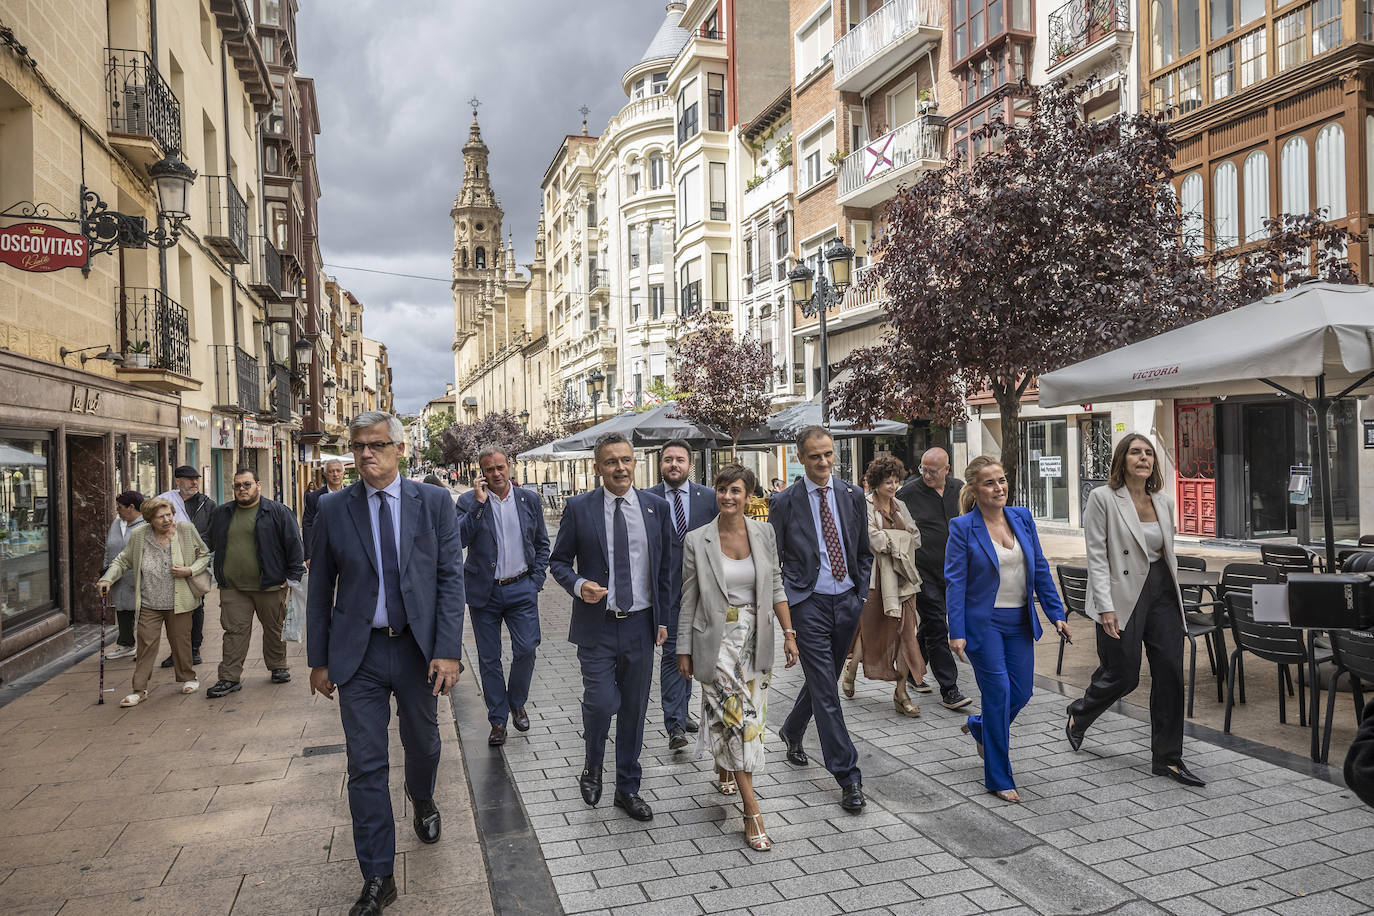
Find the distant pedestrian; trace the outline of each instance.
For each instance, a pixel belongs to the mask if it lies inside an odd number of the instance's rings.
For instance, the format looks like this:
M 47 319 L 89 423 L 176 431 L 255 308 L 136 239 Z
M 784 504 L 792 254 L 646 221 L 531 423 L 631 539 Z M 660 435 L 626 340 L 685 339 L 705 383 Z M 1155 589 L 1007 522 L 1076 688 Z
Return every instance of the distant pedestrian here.
M 966 649 L 981 692 L 981 714 L 970 715 L 962 730 L 973 738 L 983 759 L 986 791 L 1008 802 L 1021 802 L 1011 771 L 1009 748 L 1011 722 L 1031 698 L 1034 675 L 1034 644 L 1043 632 L 1034 606 L 1037 597 L 1045 615 L 1066 638 L 1070 635 L 1063 607 L 1028 508 L 1007 506 L 1008 487 L 1004 470 L 997 460 L 981 455 L 968 465 L 959 504 L 964 513 L 950 521 L 945 570 L 951 651 L 962 657 Z
M 325 485 L 317 489 L 311 490 L 306 493 L 301 525 L 304 560 L 307 570 L 310 564 L 312 535 L 314 523 L 318 513 L 319 501 L 327 493 L 338 492 L 343 489 L 345 474 L 344 464 L 340 459 L 335 458 L 326 460 L 324 466 Z
M 1091 491 L 1083 512 L 1088 578 L 1086 613 L 1095 620 L 1099 664 L 1083 696 L 1069 705 L 1065 730 L 1070 745 L 1077 751 L 1089 726 L 1114 703 L 1134 690 L 1139 683 L 1142 649 L 1152 672 L 1150 696 L 1152 772 L 1196 788 L 1206 784 L 1182 762 L 1185 704 L 1183 646 L 1186 626 L 1174 551 L 1173 502 L 1165 492 L 1152 441 L 1139 433 L 1130 433 L 1117 443 L 1110 466 L 1108 483 Z
M 117 582 L 109 592 L 110 604 L 116 611 L 118 632 L 115 644 L 104 649 L 105 659 L 112 660 L 135 656 L 135 628 L 138 604 L 133 577 Z M 126 546 L 131 534 L 146 523 L 142 518 L 140 509 L 144 499 L 141 493 L 135 490 L 121 492 L 116 498 L 116 517 L 110 527 L 106 538 L 102 576 Z
M 632 446 L 622 433 L 606 433 L 596 440 L 594 466 L 604 485 L 568 500 L 550 557 L 550 572 L 573 599 L 569 641 L 576 645 L 583 686 L 582 710 L 585 763 L 578 783 L 584 803 L 595 806 L 602 796 L 603 760 L 612 717 L 616 719 L 614 804 L 639 822 L 653 819 L 652 809 L 639 795 L 642 773 L 640 757 L 656 645 L 662 645 L 668 637 L 666 622 L 673 609 L 672 589 L 681 557 L 667 503 L 650 492 L 633 487 L 635 460 Z
M 261 622 L 263 656 L 273 684 L 283 684 L 291 681 L 283 632 L 289 594 L 287 580 L 299 582 L 305 571 L 301 536 L 292 512 L 282 504 L 261 496 L 261 487 L 254 470 L 247 468 L 239 470 L 233 478 L 234 500 L 217 508 L 213 518 L 211 540 L 221 603 L 221 622 L 224 634 L 218 680 L 206 693 L 208 699 L 218 698 L 241 689 L 241 675 L 249 647 L 254 615 Z
M 210 544 L 210 525 L 216 502 L 200 490 L 201 475 L 192 465 L 182 465 L 175 469 L 173 475 L 174 488 L 159 496 L 173 504 L 176 521 L 189 521 L 194 525 L 203 542 Z M 200 650 L 203 642 L 205 609 L 203 594 L 198 601 L 191 618 L 191 643 L 193 663 L 197 665 L 202 663 Z M 161 662 L 161 668 L 172 668 L 173 660 L 170 655 Z
M 466 550 L 464 581 L 472 628 L 477 645 L 479 669 L 491 728 L 488 745 L 504 745 L 508 719 L 523 733 L 531 727 L 526 706 L 541 636 L 537 597 L 546 579 L 550 548 L 541 502 L 535 492 L 511 484 L 510 463 L 503 449 L 486 446 L 477 457 L 482 474 L 474 480 L 474 487 L 460 496 L 457 505 L 461 546 Z M 502 670 L 502 623 L 509 633 L 512 655 L 509 681 Z
M 949 458 L 944 449 L 936 447 L 927 450 L 920 456 L 918 473 L 905 482 L 898 490 L 896 496 L 906 507 L 919 530 L 920 540 L 915 556 L 915 564 L 923 582 L 915 600 L 919 623 L 916 636 L 918 646 L 940 690 L 942 706 L 956 711 L 973 703 L 958 688 L 958 669 L 949 646 L 944 570 L 949 521 L 960 514 L 958 497 L 964 482 L 949 475 Z M 913 682 L 916 693 L 930 693 L 931 689 L 922 679 Z
M 659 467 L 661 481 L 648 491 L 664 499 L 669 505 L 673 531 L 679 548 L 688 533 L 705 525 L 716 517 L 718 512 L 716 495 L 712 488 L 691 482 L 692 452 L 690 445 L 684 440 L 676 439 L 668 442 L 661 448 Z M 674 568 L 673 605 L 667 620 L 668 638 L 662 645 L 660 665 L 660 694 L 665 730 L 669 739 L 669 748 L 675 750 L 687 747 L 687 733 L 697 733 L 699 726 L 690 714 L 691 682 L 680 674 L 677 658 L 678 619 L 682 586 L 682 570 L 680 565 Z
M 739 794 L 744 812 L 746 842 L 758 852 L 772 848 L 772 841 L 766 833 L 753 784 L 754 775 L 763 769 L 767 693 L 774 661 L 774 616 L 784 635 L 785 667 L 791 668 L 798 660 L 797 641 L 783 587 L 773 528 L 746 516 L 748 494 L 754 484 L 753 472 L 735 463 L 722 468 L 714 481 L 719 513 L 714 521 L 687 534 L 683 550 L 682 597 L 677 662 L 682 678 L 694 678 L 702 684 L 706 735 L 717 770 L 717 790 L 725 795 Z
M 120 701 L 122 707 L 134 707 L 146 699 L 162 631 L 166 630 L 171 647 L 176 679 L 182 684 L 181 692 L 188 695 L 199 688 L 191 656 L 190 628 L 191 614 L 197 601 L 188 580 L 206 570 L 210 562 L 210 553 L 192 523 L 176 521 L 173 505 L 166 499 L 154 498 L 142 501 L 141 514 L 147 524 L 132 531 L 127 544 L 96 584 L 102 597 L 126 574 L 133 572 L 133 589 L 139 607 L 136 640 L 136 661 L 132 685 L 134 691 Z
M 906 473 L 903 464 L 892 456 L 875 458 L 866 471 L 869 540 L 874 557 L 870 588 L 862 609 L 859 626 L 841 682 L 842 693 L 851 698 L 854 694 L 855 678 L 860 661 L 867 679 L 895 682 L 893 700 L 896 711 L 905 717 L 919 717 L 920 710 L 907 693 L 908 674 L 916 682 L 922 682 L 926 667 L 917 643 L 916 596 L 921 587 L 921 578 L 914 565 L 914 555 L 921 535 L 902 502 L 893 498 Z
M 833 438 L 824 426 L 808 426 L 799 432 L 795 446 L 806 469 L 806 478 L 773 499 L 769 520 L 775 531 L 786 594 L 797 636 L 805 682 L 779 732 L 788 762 L 798 767 L 810 764 L 801 742 L 814 714 L 825 766 L 841 787 L 841 807 L 854 814 L 865 807 L 858 755 L 844 721 L 837 682 L 858 625 L 860 611 L 869 589 L 873 557 L 869 543 L 866 506 L 861 489 L 832 475 L 835 455 Z

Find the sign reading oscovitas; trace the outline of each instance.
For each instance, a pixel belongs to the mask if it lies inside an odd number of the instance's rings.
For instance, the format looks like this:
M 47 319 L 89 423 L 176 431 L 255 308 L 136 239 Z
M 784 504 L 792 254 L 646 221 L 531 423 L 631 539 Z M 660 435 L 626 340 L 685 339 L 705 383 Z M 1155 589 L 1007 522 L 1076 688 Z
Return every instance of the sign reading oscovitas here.
M 49 224 L 26 222 L 0 229 L 0 262 L 31 272 L 47 272 L 72 267 L 84 267 L 89 256 L 88 240 L 83 236 L 71 233 Z

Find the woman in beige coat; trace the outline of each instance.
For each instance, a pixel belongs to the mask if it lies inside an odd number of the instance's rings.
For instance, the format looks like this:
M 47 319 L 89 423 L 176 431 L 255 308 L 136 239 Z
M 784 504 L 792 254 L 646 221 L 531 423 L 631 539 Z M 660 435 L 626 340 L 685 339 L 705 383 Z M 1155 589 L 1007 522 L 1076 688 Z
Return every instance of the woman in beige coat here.
M 753 774 L 762 769 L 766 698 L 774 660 L 774 615 L 783 631 L 786 667 L 792 667 L 799 659 L 784 590 L 773 528 L 745 515 L 756 483 L 753 472 L 736 463 L 722 467 L 714 483 L 719 511 L 717 519 L 689 533 L 684 540 L 681 608 L 678 622 L 677 661 L 682 675 L 702 684 L 703 718 L 699 742 L 709 742 L 718 774 L 717 788 L 723 795 L 739 794 L 744 808 L 746 842 L 755 850 L 769 850 L 773 844 L 764 829 L 753 785 Z M 771 603 L 773 614 L 763 609 Z
M 154 667 L 163 628 L 167 631 L 177 680 L 182 682 L 181 692 L 190 694 L 200 687 L 192 665 L 191 616 L 200 599 L 191 590 L 190 579 L 207 569 L 212 556 L 192 523 L 175 521 L 173 505 L 161 497 L 145 500 L 140 510 L 147 524 L 133 531 L 126 546 L 110 565 L 97 584 L 101 596 L 108 593 L 113 583 L 131 571 L 134 577 L 133 595 L 137 606 L 136 661 L 131 693 L 120 702 L 123 707 L 134 707 L 148 697 L 147 687 Z

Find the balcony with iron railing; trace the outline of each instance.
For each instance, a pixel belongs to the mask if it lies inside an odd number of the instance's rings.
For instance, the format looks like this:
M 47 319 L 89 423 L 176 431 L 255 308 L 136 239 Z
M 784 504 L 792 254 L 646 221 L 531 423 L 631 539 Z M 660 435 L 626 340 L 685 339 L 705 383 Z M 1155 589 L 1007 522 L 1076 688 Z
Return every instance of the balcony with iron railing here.
M 260 295 L 266 303 L 279 303 L 283 300 L 282 289 L 283 281 L 281 256 L 268 239 L 262 236 L 254 235 L 249 237 L 249 245 L 251 253 L 249 264 L 248 284 L 251 289 Z
M 945 118 L 925 113 L 846 156 L 839 169 L 838 203 L 845 206 L 871 207 L 893 197 L 900 185 L 910 183 L 923 171 L 940 168 L 945 164 Z
M 198 390 L 202 383 L 192 378 L 189 339 L 189 322 L 187 310 L 156 288 L 115 287 L 116 325 L 119 331 L 124 360 L 117 373 L 121 379 L 146 388 L 168 393 Z
M 604 298 L 609 295 L 609 269 L 588 269 L 588 290 L 591 296 Z
M 248 230 L 248 213 L 247 204 L 229 177 L 224 175 L 208 175 L 201 178 L 206 184 L 207 201 L 206 214 L 207 226 L 204 242 L 227 262 L 237 264 L 249 263 L 250 252 Z
M 111 144 L 132 163 L 144 169 L 165 156 L 181 150 L 182 134 L 181 105 L 147 53 L 139 50 L 105 48 L 105 73 L 108 129 Z
M 258 361 L 255 357 L 236 345 L 212 345 L 215 373 L 215 409 L 231 412 L 255 414 L 263 409 Z
M 942 36 L 939 0 L 890 0 L 843 35 L 833 49 L 834 86 L 837 90 L 859 92 L 871 88 L 900 63 L 911 61 L 939 42 Z
M 1087 75 L 1112 56 L 1128 61 L 1133 43 L 1128 0 L 1071 0 L 1050 14 L 1048 22 L 1049 38 L 1049 58 L 1047 75 L 1052 79 L 1072 70 Z
M 294 418 L 294 399 L 289 368 L 280 364 L 273 364 L 266 369 L 265 386 L 270 393 L 269 404 L 272 415 L 277 422 L 290 423 Z

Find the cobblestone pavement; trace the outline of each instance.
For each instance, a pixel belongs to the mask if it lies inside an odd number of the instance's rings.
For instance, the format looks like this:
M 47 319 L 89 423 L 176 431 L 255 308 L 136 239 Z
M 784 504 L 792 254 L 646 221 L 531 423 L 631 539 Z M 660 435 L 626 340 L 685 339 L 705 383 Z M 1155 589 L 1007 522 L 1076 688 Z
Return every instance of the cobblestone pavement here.
M 565 641 L 570 600 L 552 581 L 541 596 L 544 635 L 530 703 L 533 727 L 525 736 L 513 731 L 503 750 L 563 907 L 568 913 L 661 914 L 737 913 L 838 914 L 1100 913 L 1201 915 L 1217 913 L 1348 914 L 1374 912 L 1374 813 L 1343 787 L 1201 741 L 1186 739 L 1185 759 L 1210 784 L 1197 791 L 1149 774 L 1148 724 L 1115 712 L 1104 715 L 1076 754 L 1063 738 L 1065 698 L 1039 689 L 1013 728 L 1013 764 L 1024 803 L 1012 806 L 985 794 L 974 744 L 958 730 L 965 717 L 920 696 L 921 719 L 900 719 L 891 708 L 891 684 L 860 681 L 855 699 L 845 701 L 847 721 L 859 749 L 869 807 L 857 816 L 839 809 L 837 787 L 821 765 L 814 727 L 805 742 L 814 764 L 799 770 L 784 762 L 780 742 L 770 729 L 766 769 L 755 777 L 774 850 L 756 853 L 744 846 L 739 804 L 713 790 L 710 760 L 668 751 L 654 686 L 646 735 L 642 795 L 655 809 L 652 824 L 641 825 L 610 805 L 610 790 L 595 810 L 581 802 L 576 782 L 584 755 L 580 731 L 580 682 L 574 648 Z M 770 723 L 779 723 L 802 680 L 799 667 L 774 673 Z M 972 671 L 961 665 L 961 688 L 977 698 Z

